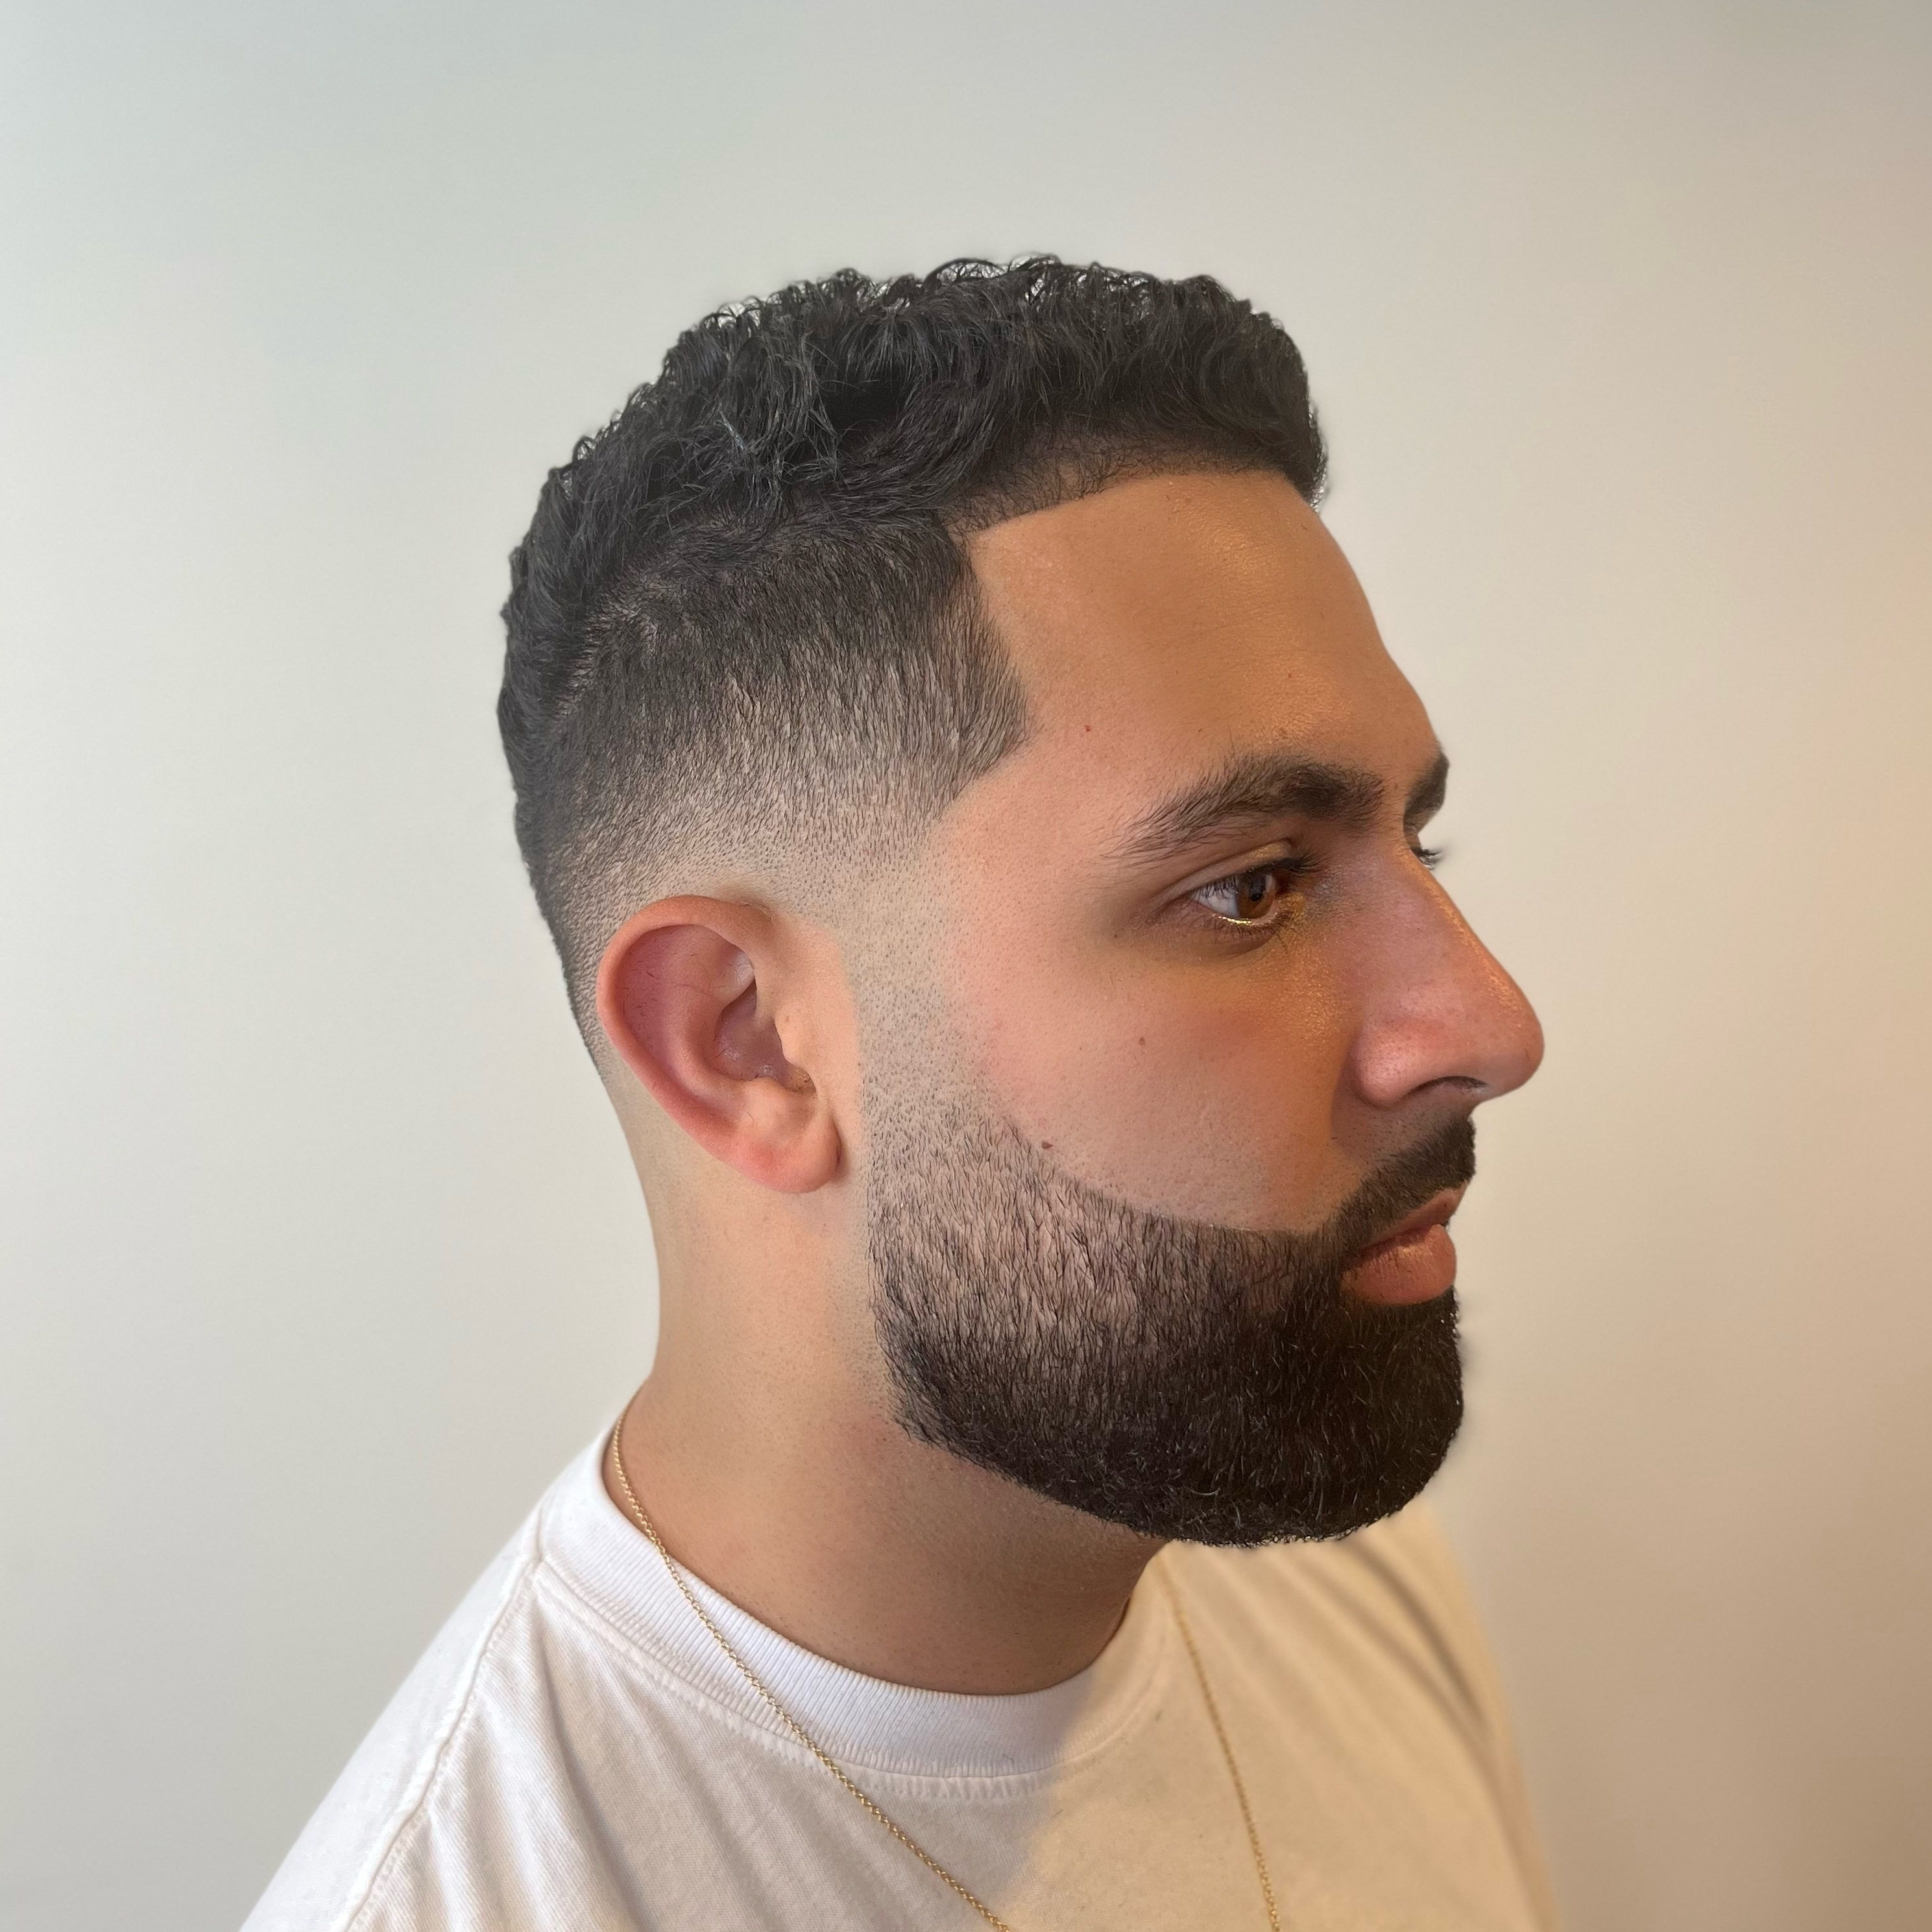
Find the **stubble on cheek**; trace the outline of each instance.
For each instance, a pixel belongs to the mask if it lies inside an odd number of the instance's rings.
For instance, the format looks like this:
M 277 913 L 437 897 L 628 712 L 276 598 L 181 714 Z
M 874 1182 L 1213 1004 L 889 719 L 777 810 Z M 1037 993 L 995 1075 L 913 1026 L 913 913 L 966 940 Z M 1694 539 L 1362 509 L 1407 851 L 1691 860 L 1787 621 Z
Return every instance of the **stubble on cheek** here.
M 1348 1049 L 1344 1016 L 1318 972 L 1289 975 L 1271 962 L 1177 964 L 1131 957 L 1065 958 L 989 933 L 965 935 L 950 963 L 947 1022 L 957 1042 L 955 1070 L 995 1114 L 1078 1183 L 1142 1211 L 1251 1231 L 1313 1226 L 1329 1213 L 1360 1175 L 1336 1153 L 1335 1108 Z

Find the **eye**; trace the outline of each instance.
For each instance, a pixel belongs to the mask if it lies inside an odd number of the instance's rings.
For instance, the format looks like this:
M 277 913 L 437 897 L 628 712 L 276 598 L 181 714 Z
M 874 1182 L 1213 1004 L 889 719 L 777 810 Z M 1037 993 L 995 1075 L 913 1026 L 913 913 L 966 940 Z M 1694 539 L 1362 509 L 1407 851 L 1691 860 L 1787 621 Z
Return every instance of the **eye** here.
M 1256 926 L 1274 923 L 1290 896 L 1293 884 L 1306 868 L 1306 862 L 1291 858 L 1228 876 L 1198 889 L 1189 896 L 1219 918 L 1233 926 Z

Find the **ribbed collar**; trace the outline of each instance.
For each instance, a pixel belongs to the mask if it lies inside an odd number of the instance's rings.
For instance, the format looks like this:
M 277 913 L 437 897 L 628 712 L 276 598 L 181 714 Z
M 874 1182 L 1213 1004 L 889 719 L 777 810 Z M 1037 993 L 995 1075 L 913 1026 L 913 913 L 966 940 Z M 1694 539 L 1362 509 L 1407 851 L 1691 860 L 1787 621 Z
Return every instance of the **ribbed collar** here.
M 1107 1748 L 1153 1707 L 1176 1651 L 1168 1608 L 1150 1582 L 1136 1591 L 1120 1628 L 1094 1664 L 1062 1683 L 1037 1692 L 1006 1696 L 932 1691 L 866 1676 L 806 1650 L 764 1624 L 686 1570 L 695 1594 L 740 1654 L 823 1748 L 843 1762 L 900 1775 L 984 1779 L 1031 1775 L 1062 1766 Z M 601 1475 L 607 1428 L 559 1479 L 542 1503 L 538 1529 L 543 1558 L 583 1602 L 685 1684 L 761 1729 L 789 1736 L 718 1649 L 672 1582 L 657 1552 L 607 1496 Z

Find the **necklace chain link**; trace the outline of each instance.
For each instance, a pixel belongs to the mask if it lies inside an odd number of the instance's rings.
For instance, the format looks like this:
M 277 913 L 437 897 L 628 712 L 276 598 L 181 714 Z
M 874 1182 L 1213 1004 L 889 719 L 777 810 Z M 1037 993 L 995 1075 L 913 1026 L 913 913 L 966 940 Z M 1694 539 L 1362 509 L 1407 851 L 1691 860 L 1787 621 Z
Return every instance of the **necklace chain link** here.
M 798 1722 L 727 1638 L 695 1594 L 634 1493 L 624 1463 L 620 1440 L 628 1405 L 609 1438 L 609 1461 L 632 1520 L 653 1546 L 674 1585 L 714 1643 L 780 1724 L 879 1825 L 997 1932 L 1013 1932 L 1012 1928 L 884 1810 Z M 1276 1904 L 1251 1808 L 1237 1761 L 1178 1594 L 1165 1569 L 1158 1571 L 1234 1786 L 1272 1932 L 1281 1932 Z

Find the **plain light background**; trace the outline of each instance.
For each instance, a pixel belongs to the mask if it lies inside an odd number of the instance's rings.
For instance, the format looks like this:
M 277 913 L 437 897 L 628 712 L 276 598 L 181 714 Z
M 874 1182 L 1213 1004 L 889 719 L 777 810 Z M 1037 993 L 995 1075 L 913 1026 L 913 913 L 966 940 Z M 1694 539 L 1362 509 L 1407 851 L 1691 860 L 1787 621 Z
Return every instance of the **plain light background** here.
M 194 5 L 14 6 L 0 40 L 0 1928 L 181 1932 L 238 1922 L 350 1751 L 476 1571 L 646 1370 L 654 1322 L 647 1227 L 516 861 L 493 715 L 506 563 L 543 476 L 707 307 L 848 262 L 878 272 L 1030 249 L 1222 279 L 1282 317 L 1305 349 L 1336 456 L 1329 514 L 1457 764 L 1445 879 L 1540 1006 L 1552 1047 L 1539 1082 L 1485 1115 L 1484 1174 L 1462 1220 L 1473 1418 L 1437 1493 L 1492 1625 L 1574 1932 L 1762 1932 L 1922 1923 L 1932 1883 L 1932 1598 L 1927 743 L 1932 730 L 1932 10 L 1904 4 L 1014 4 Z

